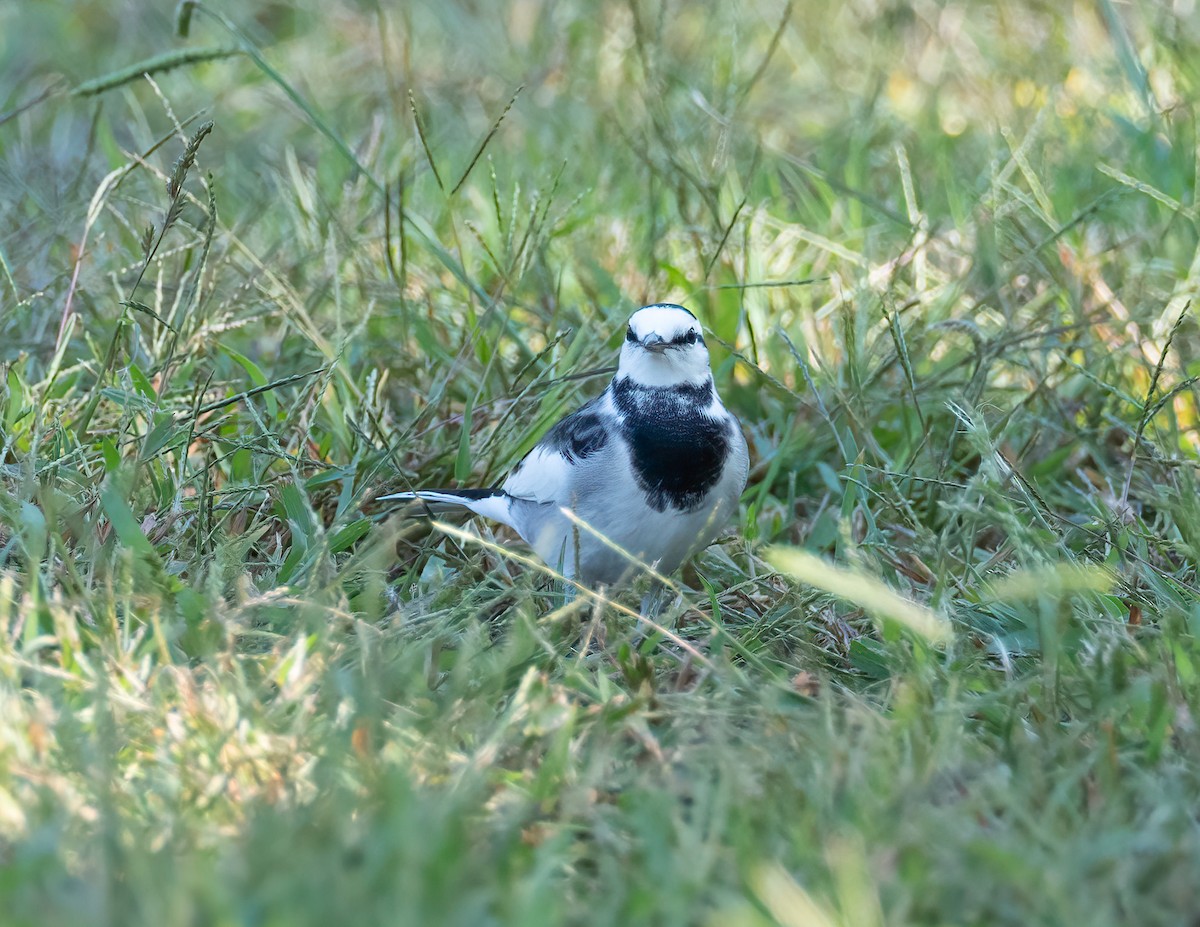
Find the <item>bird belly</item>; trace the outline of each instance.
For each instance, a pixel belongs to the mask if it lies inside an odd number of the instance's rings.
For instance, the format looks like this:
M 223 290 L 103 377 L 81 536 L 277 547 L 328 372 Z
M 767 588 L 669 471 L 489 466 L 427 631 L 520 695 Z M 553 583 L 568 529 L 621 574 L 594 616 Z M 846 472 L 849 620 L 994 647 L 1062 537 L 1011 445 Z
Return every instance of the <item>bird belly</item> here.
M 659 507 L 635 478 L 627 450 L 622 461 L 608 454 L 583 462 L 576 471 L 570 498 L 558 502 L 515 501 L 513 509 L 517 518 L 513 525 L 546 564 L 584 583 L 613 585 L 634 577 L 640 566 L 656 565 L 659 573 L 670 574 L 691 554 L 710 543 L 735 512 L 745 480 L 745 449 L 739 433 L 735 434 L 734 452 L 702 499 L 686 510 L 670 506 Z M 582 524 L 578 524 L 562 512 L 563 507 L 571 510 Z

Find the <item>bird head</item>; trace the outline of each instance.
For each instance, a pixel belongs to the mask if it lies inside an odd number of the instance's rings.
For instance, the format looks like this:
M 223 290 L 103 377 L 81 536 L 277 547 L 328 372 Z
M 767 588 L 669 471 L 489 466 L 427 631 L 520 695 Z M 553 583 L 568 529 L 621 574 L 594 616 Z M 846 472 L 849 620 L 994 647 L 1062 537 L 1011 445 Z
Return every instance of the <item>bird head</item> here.
M 701 384 L 710 377 L 709 356 L 697 319 L 683 306 L 664 303 L 643 307 L 631 317 L 621 350 L 617 378 L 628 376 L 633 382 L 643 386 L 662 387 Z

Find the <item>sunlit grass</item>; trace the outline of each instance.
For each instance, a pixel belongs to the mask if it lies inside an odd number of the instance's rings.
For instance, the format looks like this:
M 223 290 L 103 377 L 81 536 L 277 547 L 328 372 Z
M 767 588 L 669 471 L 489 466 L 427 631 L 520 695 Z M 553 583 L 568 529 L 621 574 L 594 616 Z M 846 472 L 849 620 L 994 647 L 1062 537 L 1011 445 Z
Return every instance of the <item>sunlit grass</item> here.
M 1198 534 L 1194 83 L 1200 36 L 1187 5 L 651 3 L 469 5 L 182 5 L 188 26 L 139 4 L 8 4 L 0 12 L 0 402 L 0 922 L 15 924 L 261 923 L 1180 924 L 1197 909 Z M 501 528 L 400 520 L 371 501 L 392 488 L 497 482 L 556 419 L 604 386 L 629 312 L 652 299 L 685 302 L 705 323 L 721 393 L 746 426 L 753 467 L 737 526 L 678 576 L 657 622 L 638 620 L 636 591 L 566 596 Z

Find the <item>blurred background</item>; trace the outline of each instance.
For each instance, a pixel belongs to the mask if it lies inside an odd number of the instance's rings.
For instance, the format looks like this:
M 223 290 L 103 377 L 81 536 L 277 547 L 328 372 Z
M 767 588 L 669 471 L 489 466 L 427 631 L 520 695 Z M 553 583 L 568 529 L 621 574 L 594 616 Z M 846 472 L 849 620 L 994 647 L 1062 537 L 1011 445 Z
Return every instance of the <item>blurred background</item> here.
M 485 8 L 470 4 L 263 4 L 248 14 L 216 5 L 13 4 L 0 13 L 4 65 L 0 199 L 4 356 L 44 373 L 62 334 L 67 367 L 107 341 L 140 265 L 140 239 L 148 224 L 162 228 L 162 179 L 196 125 L 211 118 L 217 127 L 200 152 L 196 177 L 211 174 L 218 229 L 204 274 L 194 272 L 204 238 L 204 192 L 195 192 L 153 264 L 160 310 L 190 287 L 199 288 L 177 353 L 209 351 L 212 335 L 276 374 L 304 371 L 333 358 L 350 402 L 371 374 L 390 422 L 420 414 L 431 397 L 443 415 L 520 389 L 512 373 L 558 375 L 608 364 L 625 315 L 645 301 L 685 301 L 745 364 L 721 367 L 743 415 L 763 418 L 757 391 L 805 391 L 805 377 L 856 394 L 863 378 L 904 379 L 904 363 L 871 366 L 879 351 L 896 356 L 896 333 L 921 361 L 970 358 L 979 339 L 1037 324 L 1049 329 L 1105 324 L 1099 336 L 1166 332 L 1188 295 L 1195 250 L 1192 55 L 1200 25 L 1189 3 L 1138 3 L 574 3 L 521 1 Z M 533 439 L 528 433 L 473 464 L 476 478 L 495 478 Z M 137 314 L 123 349 L 153 355 L 163 331 Z M 876 394 L 860 412 L 903 430 L 914 423 Z M 1044 338 L 1037 358 L 1000 356 L 999 365 L 1038 366 L 1026 379 L 1029 389 L 1045 374 Z M 208 369 L 219 384 L 246 374 L 225 356 Z M 110 172 L 143 156 L 146 164 L 115 181 Z M 1022 387 L 1014 370 L 991 385 Z M 589 332 L 568 356 L 569 331 Z M 405 460 L 410 477 L 429 461 Z M 952 319 L 978 329 L 939 328 Z
M 1195 767 L 1197 498 L 1196 118 L 1200 23 L 1195 1 L 561 0 L 152 4 L 78 1 L 0 4 L 0 610 L 0 869 L 0 897 L 16 923 L 69 923 L 203 923 L 330 922 L 405 912 L 414 923 L 803 923 L 806 885 L 846 923 L 1123 923 L 1172 923 L 1196 905 Z M 380 488 L 495 482 L 557 418 L 603 387 L 630 312 L 652 300 L 686 303 L 707 327 L 719 389 L 744 423 L 755 461 L 738 526 L 684 575 L 694 622 L 680 629 L 711 660 L 700 670 L 658 639 L 632 651 L 612 619 L 612 652 L 579 656 L 579 626 L 503 556 L 394 525 L 368 505 Z M 840 598 L 784 579 L 759 557 L 767 543 L 801 545 L 946 614 L 958 637 L 945 653 L 913 646 Z
M 171 133 L 176 120 L 213 119 L 218 127 L 199 162 L 215 178 L 221 224 L 324 318 L 337 279 L 345 318 L 372 302 L 379 338 L 353 346 L 384 367 L 401 335 L 388 323 L 402 297 L 388 275 L 383 224 L 384 186 L 412 212 L 405 297 L 460 318 L 487 298 L 574 323 L 656 298 L 689 298 L 717 330 L 732 338 L 740 307 L 759 327 L 810 320 L 920 240 L 921 264 L 947 286 L 923 297 L 1004 314 L 1050 276 L 1102 268 L 1111 249 L 1146 249 L 1109 287 L 1150 297 L 1168 294 L 1192 261 L 1193 241 L 1163 220 L 1168 202 L 1191 202 L 1191 121 L 1178 104 L 1189 97 L 1190 57 L 1200 25 L 1188 3 L 1095 3 L 563 3 L 520 0 L 487 9 L 470 4 L 262 4 L 248 16 L 216 6 L 195 11 L 185 40 L 165 4 L 14 4 L 3 10 L 3 246 L 10 273 L 4 296 L 29 303 L 8 317 L 7 350 L 45 348 L 45 327 L 55 328 L 89 202 L 102 178 L 131 152 L 146 152 Z M 142 170 L 121 183 L 92 233 L 96 258 L 82 262 L 80 297 L 93 304 L 78 334 L 112 322 L 106 254 L 136 258 L 136 237 L 160 206 Z M 263 62 L 242 55 L 179 67 L 90 96 L 62 98 L 63 92 L 159 56 L 234 47 L 249 42 Z M 1053 247 L 1029 257 L 1026 289 L 997 278 L 998 266 L 1075 220 L 1066 240 L 1080 263 L 1066 269 Z M 252 270 L 222 266 L 212 284 L 227 303 Z M 253 295 L 240 300 L 243 317 L 269 318 L 281 310 Z M 814 284 L 721 292 L 713 287 L 809 278 Z M 516 91 L 519 95 L 459 190 L 451 194 Z M 1153 187 L 1163 198 L 1136 197 L 1115 170 Z M 161 171 L 181 146 L 168 142 L 147 158 Z M 430 233 L 467 279 L 430 250 Z

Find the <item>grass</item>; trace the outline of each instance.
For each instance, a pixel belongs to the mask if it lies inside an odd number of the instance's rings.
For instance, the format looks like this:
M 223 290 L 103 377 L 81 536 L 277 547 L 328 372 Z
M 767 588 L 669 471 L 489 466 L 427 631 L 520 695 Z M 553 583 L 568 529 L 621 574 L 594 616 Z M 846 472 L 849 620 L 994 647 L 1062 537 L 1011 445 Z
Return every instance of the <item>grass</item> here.
M 722 3 L 296 4 L 182 6 L 179 21 L 142 4 L 78 2 L 0 8 L 0 920 L 5 924 L 782 924 L 1186 924 L 1200 905 L 1197 410 L 1196 22 L 1189 3 Z M 737 527 L 685 569 L 663 629 L 640 641 L 627 599 L 563 601 L 500 531 L 398 521 L 370 503 L 384 488 L 497 481 L 554 420 L 602 387 L 629 312 L 654 299 L 687 303 L 707 325 L 720 390 L 744 423 L 754 462 Z

